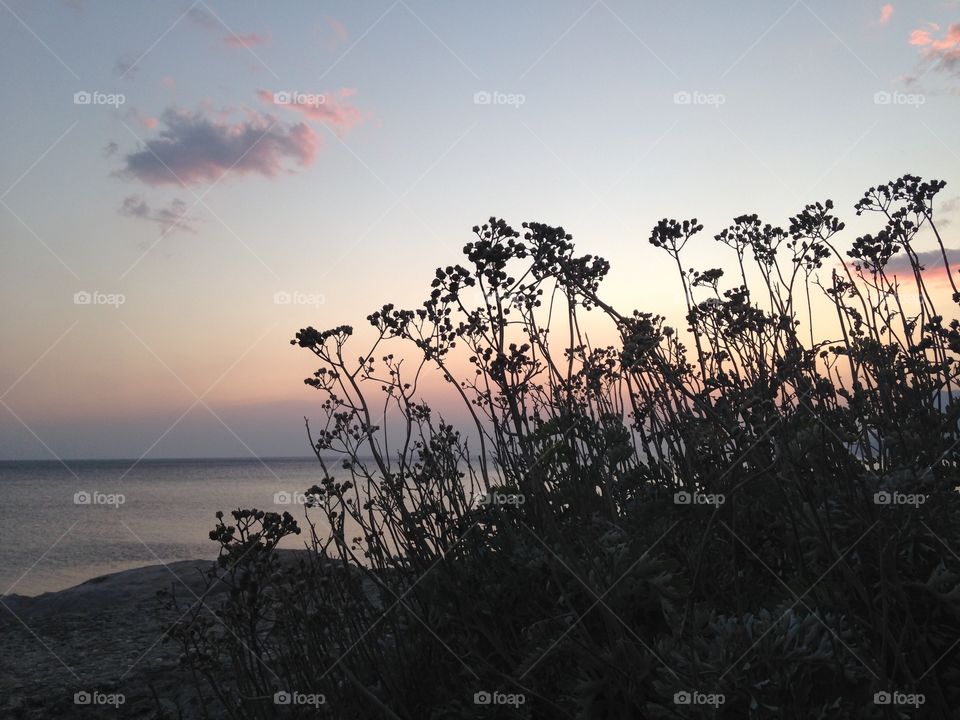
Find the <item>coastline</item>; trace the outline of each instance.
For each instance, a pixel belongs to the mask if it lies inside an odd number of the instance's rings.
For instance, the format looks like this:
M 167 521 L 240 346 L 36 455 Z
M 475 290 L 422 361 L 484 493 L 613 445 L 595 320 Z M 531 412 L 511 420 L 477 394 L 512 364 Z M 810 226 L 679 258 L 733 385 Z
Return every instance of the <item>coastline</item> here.
M 177 648 L 164 640 L 166 626 L 177 619 L 177 613 L 166 607 L 160 591 L 172 591 L 190 606 L 206 586 L 204 571 L 214 566 L 210 559 L 144 566 L 97 577 L 67 589 L 30 597 L 16 594 L 0 597 L 0 716 L 29 719 L 55 716 L 66 719 L 96 717 L 106 714 L 122 717 L 153 718 L 165 717 L 160 707 L 172 717 L 201 717 L 201 708 L 186 671 L 179 668 Z M 116 708 L 74 703 L 76 692 L 122 694 L 125 701 Z M 214 600 L 227 589 L 222 584 L 203 600 Z M 212 717 L 216 717 L 214 706 L 209 708 Z

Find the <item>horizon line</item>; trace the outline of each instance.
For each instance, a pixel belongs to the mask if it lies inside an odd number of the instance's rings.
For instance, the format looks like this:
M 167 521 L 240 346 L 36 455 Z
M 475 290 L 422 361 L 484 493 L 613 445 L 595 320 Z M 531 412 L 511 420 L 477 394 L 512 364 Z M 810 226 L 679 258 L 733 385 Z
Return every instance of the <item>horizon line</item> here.
M 317 460 L 315 455 L 279 455 L 273 456 L 187 456 L 146 458 L 138 459 L 134 457 L 106 457 L 72 458 L 0 458 L 0 464 L 17 463 L 22 463 L 26 462 L 35 463 L 47 462 L 55 464 L 62 464 L 74 462 L 127 462 L 141 464 L 152 462 L 199 461 L 249 461 L 254 462 L 275 460 Z

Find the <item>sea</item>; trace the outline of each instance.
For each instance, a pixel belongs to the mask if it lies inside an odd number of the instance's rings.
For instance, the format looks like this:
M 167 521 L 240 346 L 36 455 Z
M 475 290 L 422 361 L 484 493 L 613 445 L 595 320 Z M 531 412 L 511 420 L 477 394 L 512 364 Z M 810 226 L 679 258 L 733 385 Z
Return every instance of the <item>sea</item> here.
M 316 457 L 302 458 L 145 460 L 0 461 L 0 595 L 18 594 L 32 596 L 70 587 L 103 575 L 132 568 L 189 559 L 216 558 L 219 545 L 208 538 L 216 522 L 215 512 L 246 508 L 290 512 L 305 529 L 305 512 L 320 526 L 317 510 L 307 511 L 301 494 L 320 480 L 322 474 Z M 308 531 L 285 540 L 281 547 L 302 548 L 309 537 Z

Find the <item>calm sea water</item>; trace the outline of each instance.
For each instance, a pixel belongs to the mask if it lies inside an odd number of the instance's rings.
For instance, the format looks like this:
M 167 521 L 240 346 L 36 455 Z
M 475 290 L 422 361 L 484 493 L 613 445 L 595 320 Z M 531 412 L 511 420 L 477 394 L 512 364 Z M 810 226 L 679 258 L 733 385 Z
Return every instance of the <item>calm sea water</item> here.
M 218 546 L 207 537 L 215 522 L 215 512 L 245 507 L 291 512 L 305 528 L 303 505 L 276 503 L 276 493 L 301 493 L 320 480 L 319 464 L 313 459 L 164 460 L 143 460 L 130 469 L 134 461 L 69 461 L 69 469 L 57 461 L 0 462 L 0 594 L 32 595 L 69 587 L 103 574 L 141 566 L 186 559 L 215 558 Z M 286 547 L 302 547 L 307 533 L 287 541 Z

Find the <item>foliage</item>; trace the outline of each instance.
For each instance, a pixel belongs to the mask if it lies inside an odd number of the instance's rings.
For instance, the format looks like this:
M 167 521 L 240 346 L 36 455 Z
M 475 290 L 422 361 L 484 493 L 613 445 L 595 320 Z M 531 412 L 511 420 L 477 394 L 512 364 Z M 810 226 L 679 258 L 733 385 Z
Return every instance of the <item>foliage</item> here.
M 427 301 L 412 311 L 386 305 L 368 317 L 375 339 L 358 352 L 351 327 L 300 330 L 292 343 L 313 353 L 321 366 L 306 382 L 322 393 L 322 422 L 307 426 L 322 478 L 309 492 L 310 549 L 291 560 L 272 550 L 280 537 L 301 530 L 288 515 L 239 510 L 210 535 L 222 546 L 217 579 L 231 587 L 215 618 L 195 610 L 173 628 L 187 663 L 210 682 L 233 718 L 316 715 L 313 707 L 273 704 L 277 690 L 324 694 L 319 713 L 339 718 L 680 718 L 849 718 L 948 717 L 960 703 L 960 519 L 957 487 L 959 322 L 940 316 L 915 243 L 921 230 L 935 237 L 951 284 L 947 253 L 934 220 L 934 198 L 944 183 L 907 176 L 866 191 L 855 212 L 878 216 L 884 227 L 841 252 L 837 237 L 844 228 L 830 201 L 808 205 L 780 229 L 745 214 L 714 238 L 732 251 L 733 284 L 721 268 L 689 269 L 687 258 L 704 227 L 696 219 L 659 221 L 649 240 L 675 262 L 687 312 L 683 331 L 650 312 L 620 313 L 600 293 L 610 265 L 602 258 L 578 254 L 563 227 L 489 219 L 463 249 L 466 262 L 437 269 Z M 445 379 L 469 420 L 458 429 L 420 399 L 422 380 L 433 371 Z M 615 328 L 619 343 L 594 348 L 581 327 L 587 313 Z M 817 302 L 826 302 L 837 322 L 815 331 L 812 323 Z M 917 693 L 925 700 L 918 709 L 904 704 Z

